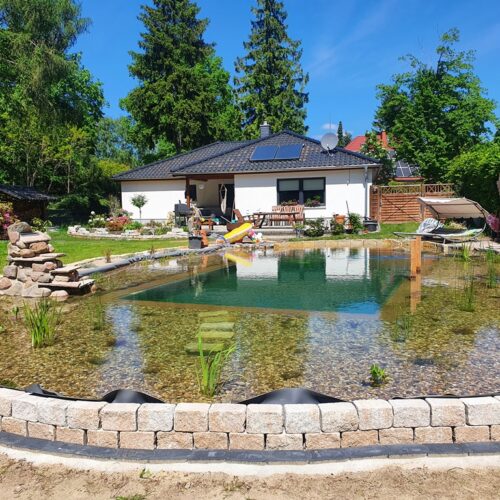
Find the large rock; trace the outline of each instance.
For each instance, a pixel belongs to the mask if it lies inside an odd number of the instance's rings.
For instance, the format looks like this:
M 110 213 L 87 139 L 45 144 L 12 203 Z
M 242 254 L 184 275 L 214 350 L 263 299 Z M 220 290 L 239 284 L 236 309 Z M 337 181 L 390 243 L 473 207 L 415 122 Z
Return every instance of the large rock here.
M 16 279 L 17 275 L 18 269 L 16 266 L 8 265 L 10 266 L 5 266 L 3 269 L 3 273 L 4 277 L 12 279 Z
M 3 295 L 14 296 L 19 296 L 22 294 L 23 290 L 23 285 L 22 283 L 18 281 L 14 281 L 13 283 L 12 281 L 12 286 L 3 292 L 5 294 Z
M 10 243 L 8 243 L 7 247 L 7 251 L 8 255 L 14 258 L 20 257 L 20 250 L 18 246 Z
M 50 294 L 50 298 L 58 302 L 61 302 L 66 301 L 69 295 L 67 291 L 63 290 L 56 290 L 58 291 L 54 291 Z
M 20 256 L 23 258 L 32 258 L 36 256 L 36 254 L 33 250 L 29 249 L 23 249 L 21 250 L 20 251 Z
M 33 285 L 31 286 L 23 289 L 22 293 L 22 297 L 27 298 L 41 298 L 50 296 L 51 292 L 48 288 L 44 288 L 40 287 L 37 285 Z
M 8 237 L 11 244 L 15 244 L 19 241 L 20 237 L 20 233 L 16 231 L 8 231 Z
M 6 290 L 10 288 L 11 288 L 13 282 L 10 279 L 3 277 L 1 278 L 0 279 L 0 290 Z
M 32 244 L 31 244 L 29 249 L 36 253 L 37 254 L 49 253 L 49 248 L 47 243 L 45 242 L 37 242 Z
M 31 227 L 28 223 L 20 221 L 10 225 L 7 230 L 8 233 L 17 232 L 21 234 L 25 233 L 29 233 L 33 232 Z

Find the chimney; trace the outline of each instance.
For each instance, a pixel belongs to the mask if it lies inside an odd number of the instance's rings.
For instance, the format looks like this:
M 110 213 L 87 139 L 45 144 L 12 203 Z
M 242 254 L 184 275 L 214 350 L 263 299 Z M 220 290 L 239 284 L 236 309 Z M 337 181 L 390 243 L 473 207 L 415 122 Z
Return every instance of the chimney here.
M 385 130 L 384 129 L 381 133 L 380 137 L 382 148 L 383 146 L 386 150 L 388 147 L 387 134 Z
M 260 137 L 263 138 L 270 136 L 271 132 L 271 128 L 267 121 L 263 121 L 265 122 L 261 125 L 260 126 Z

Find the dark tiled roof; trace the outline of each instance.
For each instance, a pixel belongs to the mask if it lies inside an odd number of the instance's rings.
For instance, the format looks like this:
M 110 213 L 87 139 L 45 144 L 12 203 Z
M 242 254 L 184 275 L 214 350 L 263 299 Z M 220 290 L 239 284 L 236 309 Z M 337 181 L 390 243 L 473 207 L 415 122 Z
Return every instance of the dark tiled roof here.
M 16 200 L 35 201 L 51 201 L 57 198 L 40 192 L 33 188 L 29 187 L 9 185 L 0 185 L 0 195 L 3 194 L 8 197 Z
M 186 154 L 180 155 L 115 176 L 115 180 L 134 180 L 161 179 L 191 175 L 273 172 L 295 170 L 315 170 L 353 168 L 358 168 L 368 165 L 373 167 L 377 166 L 378 161 L 361 153 L 349 151 L 342 148 L 337 148 L 330 154 L 324 151 L 319 141 L 289 131 L 286 131 L 252 141 L 216 143 L 198 149 Z M 292 160 L 249 161 L 257 145 L 273 145 L 280 146 L 297 143 L 304 144 L 300 158 Z
M 196 149 L 186 153 L 181 154 L 143 166 L 114 176 L 115 180 L 123 181 L 130 180 L 158 180 L 172 178 L 172 171 L 176 170 L 208 158 L 229 152 L 241 146 L 255 141 L 236 141 L 234 142 L 216 142 Z

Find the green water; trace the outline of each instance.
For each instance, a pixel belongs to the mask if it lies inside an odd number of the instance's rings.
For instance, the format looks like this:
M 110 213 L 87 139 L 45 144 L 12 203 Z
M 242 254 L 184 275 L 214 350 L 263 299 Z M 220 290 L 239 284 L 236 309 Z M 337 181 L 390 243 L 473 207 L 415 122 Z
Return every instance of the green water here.
M 125 299 L 139 301 L 153 301 L 170 303 L 292 310 L 337 312 L 368 315 L 377 314 L 387 299 L 407 276 L 408 258 L 403 254 L 383 254 L 365 249 L 333 249 L 325 250 L 298 251 L 274 256 L 255 256 L 247 262 L 230 263 L 218 269 L 207 272 L 198 272 L 186 278 L 129 295 Z
M 223 371 L 216 401 L 238 401 L 283 387 L 305 387 L 343 399 L 407 396 L 449 393 L 460 395 L 499 392 L 500 386 L 500 286 L 490 288 L 485 257 L 473 257 L 469 264 L 452 257 L 425 255 L 421 282 L 408 280 L 408 254 L 400 250 L 355 249 L 343 248 L 279 252 L 252 251 L 229 255 L 193 256 L 141 263 L 99 277 L 97 295 L 75 298 L 62 305 L 61 323 L 53 346 L 33 350 L 24 322 L 13 313 L 14 298 L 0 298 L 0 382 L 22 387 L 35 383 L 70 396 L 97 397 L 120 387 L 143 391 L 167 401 L 207 401 L 199 392 L 197 377 L 198 356 L 188 353 L 186 347 L 196 342 L 198 332 L 207 327 L 206 312 L 226 313 L 234 335 L 224 345 L 236 347 Z M 369 385 L 370 366 L 375 362 L 387 370 L 389 377 L 385 385 L 375 388 Z M 474 277 L 474 300 L 464 308 L 464 286 Z M 411 311 L 411 327 L 403 325 Z M 498 261 L 495 274 L 500 275 Z

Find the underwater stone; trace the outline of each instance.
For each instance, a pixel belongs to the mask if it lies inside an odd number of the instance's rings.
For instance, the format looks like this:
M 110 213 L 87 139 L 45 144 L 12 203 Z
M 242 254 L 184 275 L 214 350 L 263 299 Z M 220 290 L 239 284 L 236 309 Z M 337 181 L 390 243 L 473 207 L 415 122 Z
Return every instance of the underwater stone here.
M 415 429 L 415 434 L 414 438 L 415 442 L 420 444 L 427 443 L 451 443 L 453 440 L 451 427 L 422 427 Z
M 284 406 L 285 416 L 285 429 L 287 433 L 313 433 L 320 432 L 321 428 L 320 423 L 320 412 L 317 404 L 287 404 Z
M 198 334 L 201 335 L 201 336 L 203 340 L 229 340 L 233 338 L 234 336 L 234 332 L 228 331 L 203 331 Z
M 194 432 L 203 432 L 208 430 L 208 417 L 210 404 L 202 403 L 181 403 L 176 406 L 174 414 L 174 427 L 175 431 Z
M 202 323 L 199 328 L 200 331 L 205 331 L 209 330 L 214 331 L 212 330 L 232 331 L 234 327 L 234 323 L 232 322 L 205 322 L 207 323 Z
M 224 350 L 224 343 L 210 343 L 202 342 L 202 346 L 203 354 L 206 355 Z M 197 342 L 193 343 L 185 345 L 185 351 L 189 354 L 199 354 L 199 347 Z
M 465 405 L 458 399 L 434 398 L 425 399 L 431 408 L 431 425 L 440 427 L 457 426 L 465 425 Z
M 488 426 L 457 426 L 454 430 L 455 442 L 459 443 L 476 442 L 480 442 L 489 441 L 490 437 L 490 431 Z
M 500 402 L 493 397 L 478 397 L 474 398 L 462 398 L 461 400 L 465 405 L 467 424 L 472 425 L 489 425 L 500 424 Z
M 321 413 L 321 427 L 323 432 L 341 432 L 354 430 L 358 429 L 359 422 L 357 410 L 352 403 L 343 402 L 339 403 L 326 403 L 318 405 Z
M 217 318 L 221 316 L 226 316 L 230 313 L 226 310 L 218 310 L 216 311 L 207 311 L 199 312 L 198 314 L 199 318 L 205 319 L 206 318 Z

